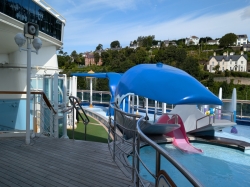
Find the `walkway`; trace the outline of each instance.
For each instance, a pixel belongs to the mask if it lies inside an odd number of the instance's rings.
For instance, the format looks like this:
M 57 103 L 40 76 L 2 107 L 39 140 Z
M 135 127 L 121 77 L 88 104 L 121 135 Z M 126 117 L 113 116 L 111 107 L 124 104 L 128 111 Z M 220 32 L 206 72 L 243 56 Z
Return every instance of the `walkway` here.
M 22 138 L 0 138 L 0 187 L 7 186 L 15 187 L 26 186 L 73 186 L 123 186 L 127 187 L 133 185 L 129 179 L 124 174 L 113 161 L 107 144 L 94 142 L 72 140 L 66 139 L 44 138 L 34 138 L 29 146 L 25 145 L 23 136 Z

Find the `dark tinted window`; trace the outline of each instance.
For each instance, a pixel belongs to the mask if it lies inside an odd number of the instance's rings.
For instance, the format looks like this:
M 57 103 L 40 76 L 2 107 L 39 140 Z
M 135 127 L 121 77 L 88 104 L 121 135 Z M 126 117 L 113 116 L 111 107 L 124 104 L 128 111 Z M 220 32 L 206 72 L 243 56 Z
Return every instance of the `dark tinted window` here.
M 0 12 L 3 12 L 4 10 L 4 0 L 0 0 Z
M 29 22 L 35 23 L 39 25 L 39 30 L 59 40 L 61 40 L 61 36 L 62 22 L 59 20 L 53 15 L 48 12 L 43 8 L 39 6 L 31 0 L 0 0 L 0 12 L 2 12 L 11 17 L 20 21 L 24 23 Z

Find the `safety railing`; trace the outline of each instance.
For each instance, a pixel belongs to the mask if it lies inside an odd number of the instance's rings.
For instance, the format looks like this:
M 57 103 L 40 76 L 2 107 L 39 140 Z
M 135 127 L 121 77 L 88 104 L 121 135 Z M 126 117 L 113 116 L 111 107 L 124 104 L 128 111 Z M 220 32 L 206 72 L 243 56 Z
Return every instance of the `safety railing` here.
M 189 172 L 171 156 L 161 147 L 156 143 L 149 138 L 143 133 L 141 129 L 141 125 L 146 122 L 142 116 L 138 121 L 137 124 L 137 128 L 136 147 L 137 147 L 135 155 L 136 155 L 135 160 L 136 158 L 136 166 L 135 170 L 136 176 L 136 186 L 140 187 L 140 184 L 143 184 L 143 180 L 141 176 L 140 175 L 140 167 L 139 169 L 140 163 L 139 165 L 140 162 L 144 164 L 141 165 L 145 166 L 145 165 L 140 158 L 140 145 L 142 140 L 156 150 L 156 169 L 154 174 L 152 171 L 151 171 L 146 167 L 145 167 L 148 172 L 153 176 L 156 182 L 155 181 L 155 185 L 157 181 L 157 177 L 161 169 L 160 167 L 161 159 L 161 155 L 166 159 L 180 171 L 189 181 L 193 186 L 202 186 L 202 184 Z
M 54 130 L 55 132 L 54 125 L 54 117 L 57 113 L 54 109 L 47 97 L 45 93 L 42 91 L 31 91 L 31 98 L 29 99 L 33 100 L 33 107 L 31 107 L 31 110 L 33 114 L 33 133 L 39 135 L 39 134 L 47 136 L 54 137 Z M 19 95 L 26 94 L 26 92 L 22 91 L 0 91 L 0 94 L 9 95 Z M 14 131 L 12 132 L 17 132 L 20 130 L 16 129 L 12 129 L 14 130 L 6 131 L 6 133 L 9 132 Z
M 215 110 L 213 114 L 211 115 L 206 115 L 196 120 L 196 130 L 198 127 L 198 122 L 202 120 L 203 119 L 208 118 L 208 124 L 216 123 L 215 122 L 216 119 L 221 119 L 222 117 L 229 116 L 230 121 L 233 122 L 234 122 L 234 113 L 229 111 L 225 111 L 219 108 L 215 108 Z
M 71 96 L 69 96 L 69 100 L 71 105 L 71 107 L 68 107 L 70 108 L 64 110 L 64 112 L 71 111 L 72 111 L 72 139 L 74 139 L 75 123 L 74 113 L 76 110 L 77 115 L 80 117 L 83 122 L 84 126 L 84 140 L 86 140 L 87 132 L 87 124 L 89 123 L 89 119 L 82 107 L 77 97 Z
M 167 159 L 171 163 L 195 186 L 202 186 L 196 178 L 184 168 L 172 157 L 163 149 L 156 143 L 149 138 L 140 130 L 144 128 L 148 125 L 148 121 L 142 116 L 128 113 L 126 113 L 115 106 L 111 104 L 110 107 L 114 109 L 114 116 L 109 116 L 109 136 L 108 141 L 110 150 L 114 160 L 118 163 L 122 165 L 128 172 L 128 176 L 131 180 L 137 186 L 149 186 L 155 185 L 142 178 L 140 174 L 140 163 L 156 180 L 158 174 L 160 170 L 160 157 L 161 155 Z M 146 164 L 142 160 L 140 157 L 140 147 L 146 144 L 151 146 L 155 149 L 157 153 L 156 162 L 156 173 L 150 171 Z M 172 115 L 172 119 L 175 118 L 175 123 L 179 122 L 178 121 L 178 116 L 173 114 Z M 131 163 L 127 162 L 127 156 L 132 158 Z M 113 139 L 110 139 L 112 135 Z

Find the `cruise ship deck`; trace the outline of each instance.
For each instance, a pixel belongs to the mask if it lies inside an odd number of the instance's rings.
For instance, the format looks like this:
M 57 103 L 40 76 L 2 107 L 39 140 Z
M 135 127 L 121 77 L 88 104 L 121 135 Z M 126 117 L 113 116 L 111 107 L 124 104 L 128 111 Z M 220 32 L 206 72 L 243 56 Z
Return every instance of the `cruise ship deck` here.
M 31 140 L 31 145 L 26 145 L 23 137 L 16 137 L 14 138 L 0 138 L 0 147 L 1 151 L 0 162 L 0 186 L 9 186 L 13 187 L 26 186 L 83 186 L 133 186 L 131 181 L 116 164 L 113 160 L 108 147 L 108 144 L 94 142 L 52 138 L 37 137 Z

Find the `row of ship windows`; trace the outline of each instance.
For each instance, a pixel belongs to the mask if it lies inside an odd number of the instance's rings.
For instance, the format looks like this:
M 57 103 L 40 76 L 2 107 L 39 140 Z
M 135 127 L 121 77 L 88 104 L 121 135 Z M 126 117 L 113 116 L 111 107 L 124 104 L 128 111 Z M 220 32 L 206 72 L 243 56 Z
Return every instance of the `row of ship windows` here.
M 31 0 L 0 0 L 0 12 L 1 12 L 11 17 L 24 23 L 30 22 L 35 23 L 39 25 L 39 30 L 61 41 L 62 22 L 58 19 L 52 15 L 43 8 L 38 5 Z

